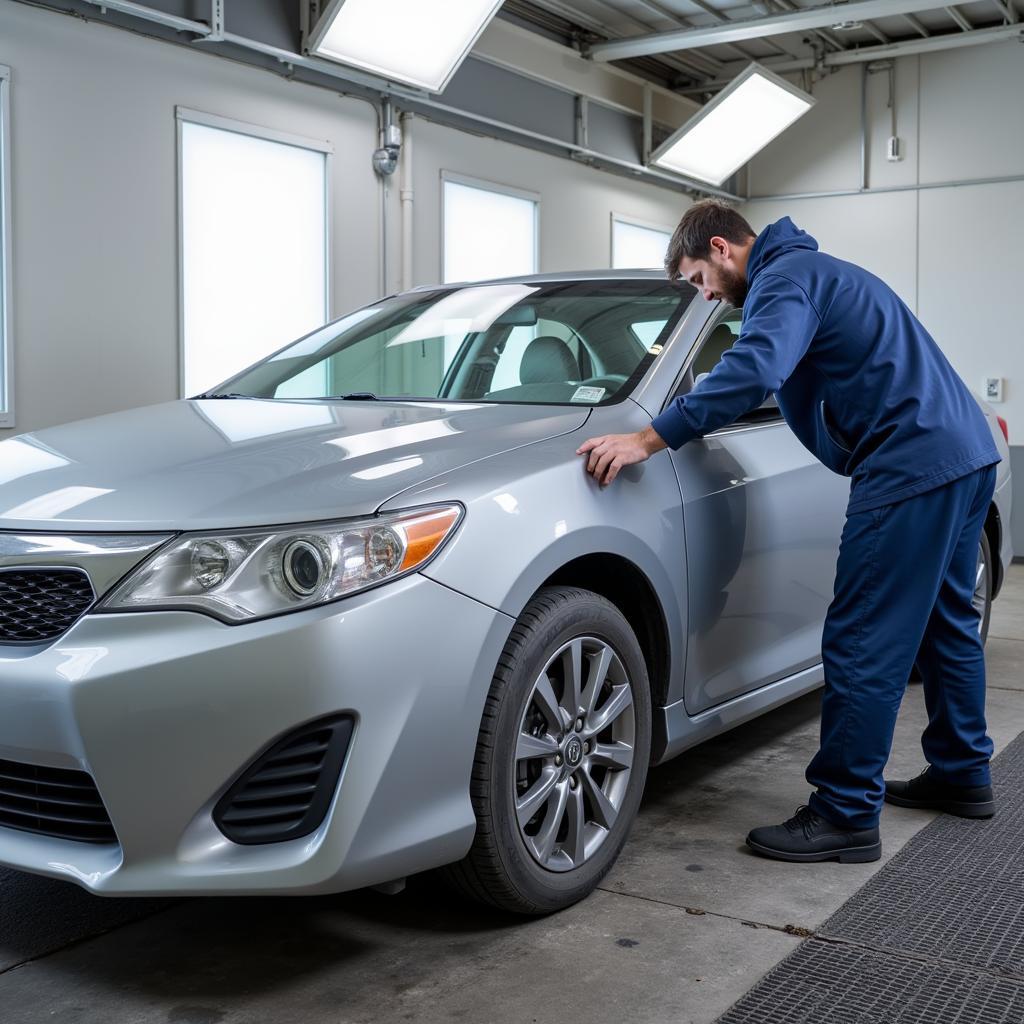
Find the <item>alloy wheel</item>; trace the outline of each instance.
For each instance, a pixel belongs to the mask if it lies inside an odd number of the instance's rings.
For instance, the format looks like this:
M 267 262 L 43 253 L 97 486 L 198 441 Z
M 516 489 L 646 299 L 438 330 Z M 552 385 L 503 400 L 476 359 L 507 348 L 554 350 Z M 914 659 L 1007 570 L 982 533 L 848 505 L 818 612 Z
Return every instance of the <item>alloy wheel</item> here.
M 631 684 L 620 658 L 606 642 L 590 635 L 572 639 L 555 652 L 535 680 L 521 719 L 514 755 L 514 806 L 520 834 L 533 859 L 548 871 L 565 872 L 579 867 L 591 857 L 608 836 L 617 819 L 629 785 L 636 740 L 636 718 Z

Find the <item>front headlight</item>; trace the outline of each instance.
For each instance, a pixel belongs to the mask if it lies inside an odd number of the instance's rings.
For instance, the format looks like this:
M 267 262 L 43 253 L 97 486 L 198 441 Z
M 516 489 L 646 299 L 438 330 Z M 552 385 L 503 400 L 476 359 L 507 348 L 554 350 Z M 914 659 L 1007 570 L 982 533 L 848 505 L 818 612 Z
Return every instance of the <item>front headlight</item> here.
M 315 524 L 298 527 L 181 536 L 156 553 L 100 603 L 99 611 L 122 611 L 182 608 L 205 612 L 232 624 L 326 603 L 413 572 L 427 563 L 453 532 L 464 514 L 461 505 L 448 504 L 348 522 Z

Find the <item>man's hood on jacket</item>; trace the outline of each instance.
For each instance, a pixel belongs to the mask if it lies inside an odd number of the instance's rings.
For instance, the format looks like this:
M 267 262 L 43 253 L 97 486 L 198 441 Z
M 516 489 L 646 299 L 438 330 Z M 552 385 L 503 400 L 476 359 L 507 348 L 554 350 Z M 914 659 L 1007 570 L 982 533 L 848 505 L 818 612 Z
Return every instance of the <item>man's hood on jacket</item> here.
M 759 271 L 779 256 L 792 251 L 818 251 L 818 242 L 805 231 L 796 227 L 790 218 L 787 216 L 767 226 L 757 237 L 750 252 L 747 268 L 747 278 L 750 283 Z

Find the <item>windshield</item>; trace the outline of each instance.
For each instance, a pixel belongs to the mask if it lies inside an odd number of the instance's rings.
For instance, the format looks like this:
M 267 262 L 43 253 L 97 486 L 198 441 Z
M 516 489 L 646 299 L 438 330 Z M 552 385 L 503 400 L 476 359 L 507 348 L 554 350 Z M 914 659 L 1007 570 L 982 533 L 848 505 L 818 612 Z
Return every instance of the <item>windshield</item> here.
M 216 388 L 213 392 L 243 397 L 285 399 L 330 399 L 344 396 L 381 399 L 553 404 L 600 404 L 625 398 L 648 367 L 696 293 L 689 285 L 657 280 L 603 280 L 539 284 L 499 283 L 408 293 L 382 301 L 337 320 L 278 352 Z

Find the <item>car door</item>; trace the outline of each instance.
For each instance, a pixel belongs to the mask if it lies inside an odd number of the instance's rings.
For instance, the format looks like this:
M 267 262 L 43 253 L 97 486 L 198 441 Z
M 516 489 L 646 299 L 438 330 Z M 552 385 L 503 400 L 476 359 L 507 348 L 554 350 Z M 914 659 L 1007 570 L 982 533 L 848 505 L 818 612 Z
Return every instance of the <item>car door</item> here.
M 671 452 L 683 500 L 688 607 L 685 706 L 692 715 L 820 663 L 821 628 L 832 594 L 839 539 L 849 491 L 849 480 L 831 473 L 806 450 L 787 427 L 772 396 L 763 406 L 734 424 Z M 741 311 L 730 309 L 709 324 L 671 396 L 687 391 L 714 366 L 739 334 Z

